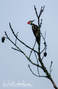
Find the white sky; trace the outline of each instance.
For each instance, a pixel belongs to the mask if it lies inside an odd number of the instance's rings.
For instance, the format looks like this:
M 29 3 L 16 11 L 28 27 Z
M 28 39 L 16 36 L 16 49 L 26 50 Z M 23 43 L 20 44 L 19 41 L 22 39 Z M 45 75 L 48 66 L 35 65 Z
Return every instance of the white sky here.
M 37 20 L 34 10 L 33 5 L 34 7 L 34 3 L 35 4 L 39 12 L 41 5 L 46 5 L 43 15 L 42 14 L 43 22 L 42 29 L 41 29 L 44 33 L 46 30 L 47 34 L 46 33 L 47 37 L 47 42 L 48 50 L 47 48 L 48 55 L 46 60 L 49 60 L 46 63 L 47 66 L 49 67 L 51 60 L 53 61 L 53 70 L 52 74 L 53 78 L 58 86 L 58 68 L 57 70 L 58 64 L 58 48 L 57 50 L 58 46 L 58 29 L 57 31 L 58 27 L 58 0 L 0 0 L 0 39 L 1 41 L 1 37 L 2 37 L 4 33 L 2 32 L 6 31 L 9 35 L 11 38 L 11 34 L 8 23 L 11 22 L 13 28 L 15 32 L 19 32 L 19 37 L 25 42 L 31 46 L 33 44 L 34 40 L 33 36 L 30 26 L 27 25 L 27 21 L 31 19 L 33 19 Z M 0 87 L 2 89 L 11 89 L 9 88 L 13 89 L 15 86 L 15 89 L 40 89 L 38 88 L 43 89 L 53 89 L 52 83 L 47 80 L 43 78 L 37 78 L 31 74 L 31 73 L 28 68 L 28 63 L 29 63 L 24 56 L 17 52 L 11 49 L 12 46 L 14 46 L 10 44 L 6 39 L 5 44 L 2 44 L 0 40 Z M 17 86 L 18 80 L 21 85 L 18 88 Z M 6 84 L 6 86 L 5 88 L 3 84 Z M 24 86 L 25 83 L 26 86 Z M 31 85 L 26 85 L 29 84 Z M 23 83 L 24 80 L 24 84 Z

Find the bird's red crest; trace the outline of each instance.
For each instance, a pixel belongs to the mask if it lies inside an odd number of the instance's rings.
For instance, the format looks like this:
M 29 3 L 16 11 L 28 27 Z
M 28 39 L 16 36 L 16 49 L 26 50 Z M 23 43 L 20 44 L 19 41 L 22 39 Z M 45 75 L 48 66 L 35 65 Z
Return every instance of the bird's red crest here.
M 32 22 L 28 21 L 27 24 L 30 24 Z

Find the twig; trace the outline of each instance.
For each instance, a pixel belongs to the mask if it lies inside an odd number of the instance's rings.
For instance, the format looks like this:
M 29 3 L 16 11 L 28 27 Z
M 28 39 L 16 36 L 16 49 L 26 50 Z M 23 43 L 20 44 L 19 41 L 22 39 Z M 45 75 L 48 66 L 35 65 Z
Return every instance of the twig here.
M 25 46 L 30 49 L 37 53 L 38 54 L 40 53 L 38 52 L 32 48 L 27 45 L 16 36 L 15 31 L 14 33 L 12 26 L 11 28 L 11 23 L 9 23 L 10 28 L 15 38 Z
M 28 59 L 30 63 L 34 65 L 39 67 L 40 69 L 41 67 L 41 66 L 37 64 L 36 64 L 32 61 L 31 60 L 21 49 L 17 49 L 12 47 L 13 50 L 20 51 L 22 53 L 23 53 L 24 56 Z
M 40 55 L 45 49 L 45 46 L 42 51 L 41 49 Z
M 42 19 L 40 24 L 40 17 L 42 14 L 44 10 L 45 6 L 43 6 L 41 7 L 39 15 L 38 16 L 37 10 L 34 4 L 34 9 L 37 17 L 38 19 L 38 26 L 41 26 L 42 22 Z
M 44 36 L 41 34 L 43 33 L 40 33 L 42 38 L 43 38 L 43 39 L 45 43 L 45 39 Z
M 34 9 L 37 17 L 38 19 L 38 15 L 37 10 L 34 4 Z
M 44 54 L 41 59 L 43 60 L 44 58 Z
M 32 49 L 34 49 L 34 48 L 36 44 L 36 39 L 35 42 Z M 30 53 L 29 58 L 30 58 L 33 50 L 31 50 Z
M 43 68 L 37 64 L 36 64 L 32 62 L 31 59 L 9 38 L 6 32 L 5 32 L 5 34 L 7 38 L 16 48 L 14 48 L 12 47 L 12 49 L 16 50 L 22 53 L 29 60 L 30 63 L 41 68 Z M 18 48 L 16 49 L 16 48 Z
M 39 75 L 35 74 L 30 67 L 29 63 L 28 65 L 29 69 L 30 69 L 31 73 L 37 77 L 39 77 Z
M 32 71 L 32 70 L 29 64 L 28 63 L 29 70 L 30 68 L 31 73 L 37 77 L 43 77 L 47 78 L 47 76 L 44 76 L 38 75 Z
M 40 10 L 40 12 L 38 18 L 39 19 L 42 14 L 44 10 L 45 6 L 42 6 Z
M 52 71 L 52 67 L 53 61 L 51 61 L 50 68 L 50 75 Z
M 15 44 L 17 44 L 17 37 L 15 40 Z M 19 31 L 18 33 L 17 31 L 16 36 L 18 36 Z

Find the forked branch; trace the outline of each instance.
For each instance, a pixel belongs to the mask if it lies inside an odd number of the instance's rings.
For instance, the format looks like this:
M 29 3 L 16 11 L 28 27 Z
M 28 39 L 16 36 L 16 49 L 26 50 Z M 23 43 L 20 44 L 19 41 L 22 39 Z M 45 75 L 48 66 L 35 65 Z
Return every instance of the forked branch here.
M 36 40 L 34 46 L 33 47 L 33 48 L 32 48 L 18 38 L 17 33 L 16 35 L 12 27 L 10 22 L 9 21 L 9 26 L 12 33 L 15 38 L 15 42 L 13 41 L 12 40 L 8 35 L 6 31 L 5 33 L 6 39 L 7 39 L 15 46 L 13 47 L 12 48 L 12 49 L 17 51 L 23 54 L 29 62 L 37 68 L 37 74 L 33 72 L 33 71 L 30 66 L 29 64 L 28 66 L 33 75 L 38 76 L 36 77 L 43 77 L 49 79 L 53 85 L 54 88 L 57 89 L 58 89 L 58 88 L 52 78 L 51 74 L 52 70 L 51 69 L 52 65 L 52 61 L 50 67 L 50 71 L 49 73 L 46 67 L 45 64 L 44 64 L 42 59 L 45 57 L 46 57 L 46 45 L 47 47 L 45 39 L 40 30 L 40 36 L 41 38 L 42 36 L 42 38 L 44 42 L 43 46 L 44 44 L 44 47 L 42 51 L 40 50 L 41 48 L 41 44 L 38 44 L 38 48 L 39 48 L 37 52 L 35 49 L 34 49 L 36 42 Z M 35 9 L 36 16 L 38 20 L 38 25 L 39 29 L 41 28 L 42 22 L 42 18 L 40 21 L 40 18 L 44 10 L 45 6 L 41 7 L 39 15 L 38 15 L 36 7 L 34 5 L 34 11 Z M 17 45 L 17 41 L 24 45 L 25 47 L 31 50 L 30 53 L 29 58 L 24 51 Z M 36 56 L 36 63 L 33 62 L 31 58 L 32 52 L 33 50 L 34 54 L 35 58 Z M 40 67 L 41 71 L 42 69 L 45 74 L 45 77 L 43 74 L 42 76 L 39 74 L 39 70 L 38 67 L 39 69 Z M 5 38 L 3 35 L 2 40 L 3 43 L 5 39 Z M 41 54 L 44 54 L 42 58 L 41 55 Z M 45 54 L 44 52 L 45 50 Z M 40 40 L 41 40 L 42 39 L 40 39 Z M 38 57 L 38 58 L 37 59 L 37 57 Z M 40 65 L 39 66 L 39 64 L 40 64 Z

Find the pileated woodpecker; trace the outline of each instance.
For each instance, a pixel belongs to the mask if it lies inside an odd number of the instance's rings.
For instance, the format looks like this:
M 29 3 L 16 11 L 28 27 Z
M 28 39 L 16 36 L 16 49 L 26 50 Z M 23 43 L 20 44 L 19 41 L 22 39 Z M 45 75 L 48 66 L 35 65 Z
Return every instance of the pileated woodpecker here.
M 40 27 L 36 25 L 32 22 L 34 22 L 34 20 L 31 20 L 26 23 L 29 24 L 32 26 L 32 30 L 35 37 L 38 44 L 40 45 Z

